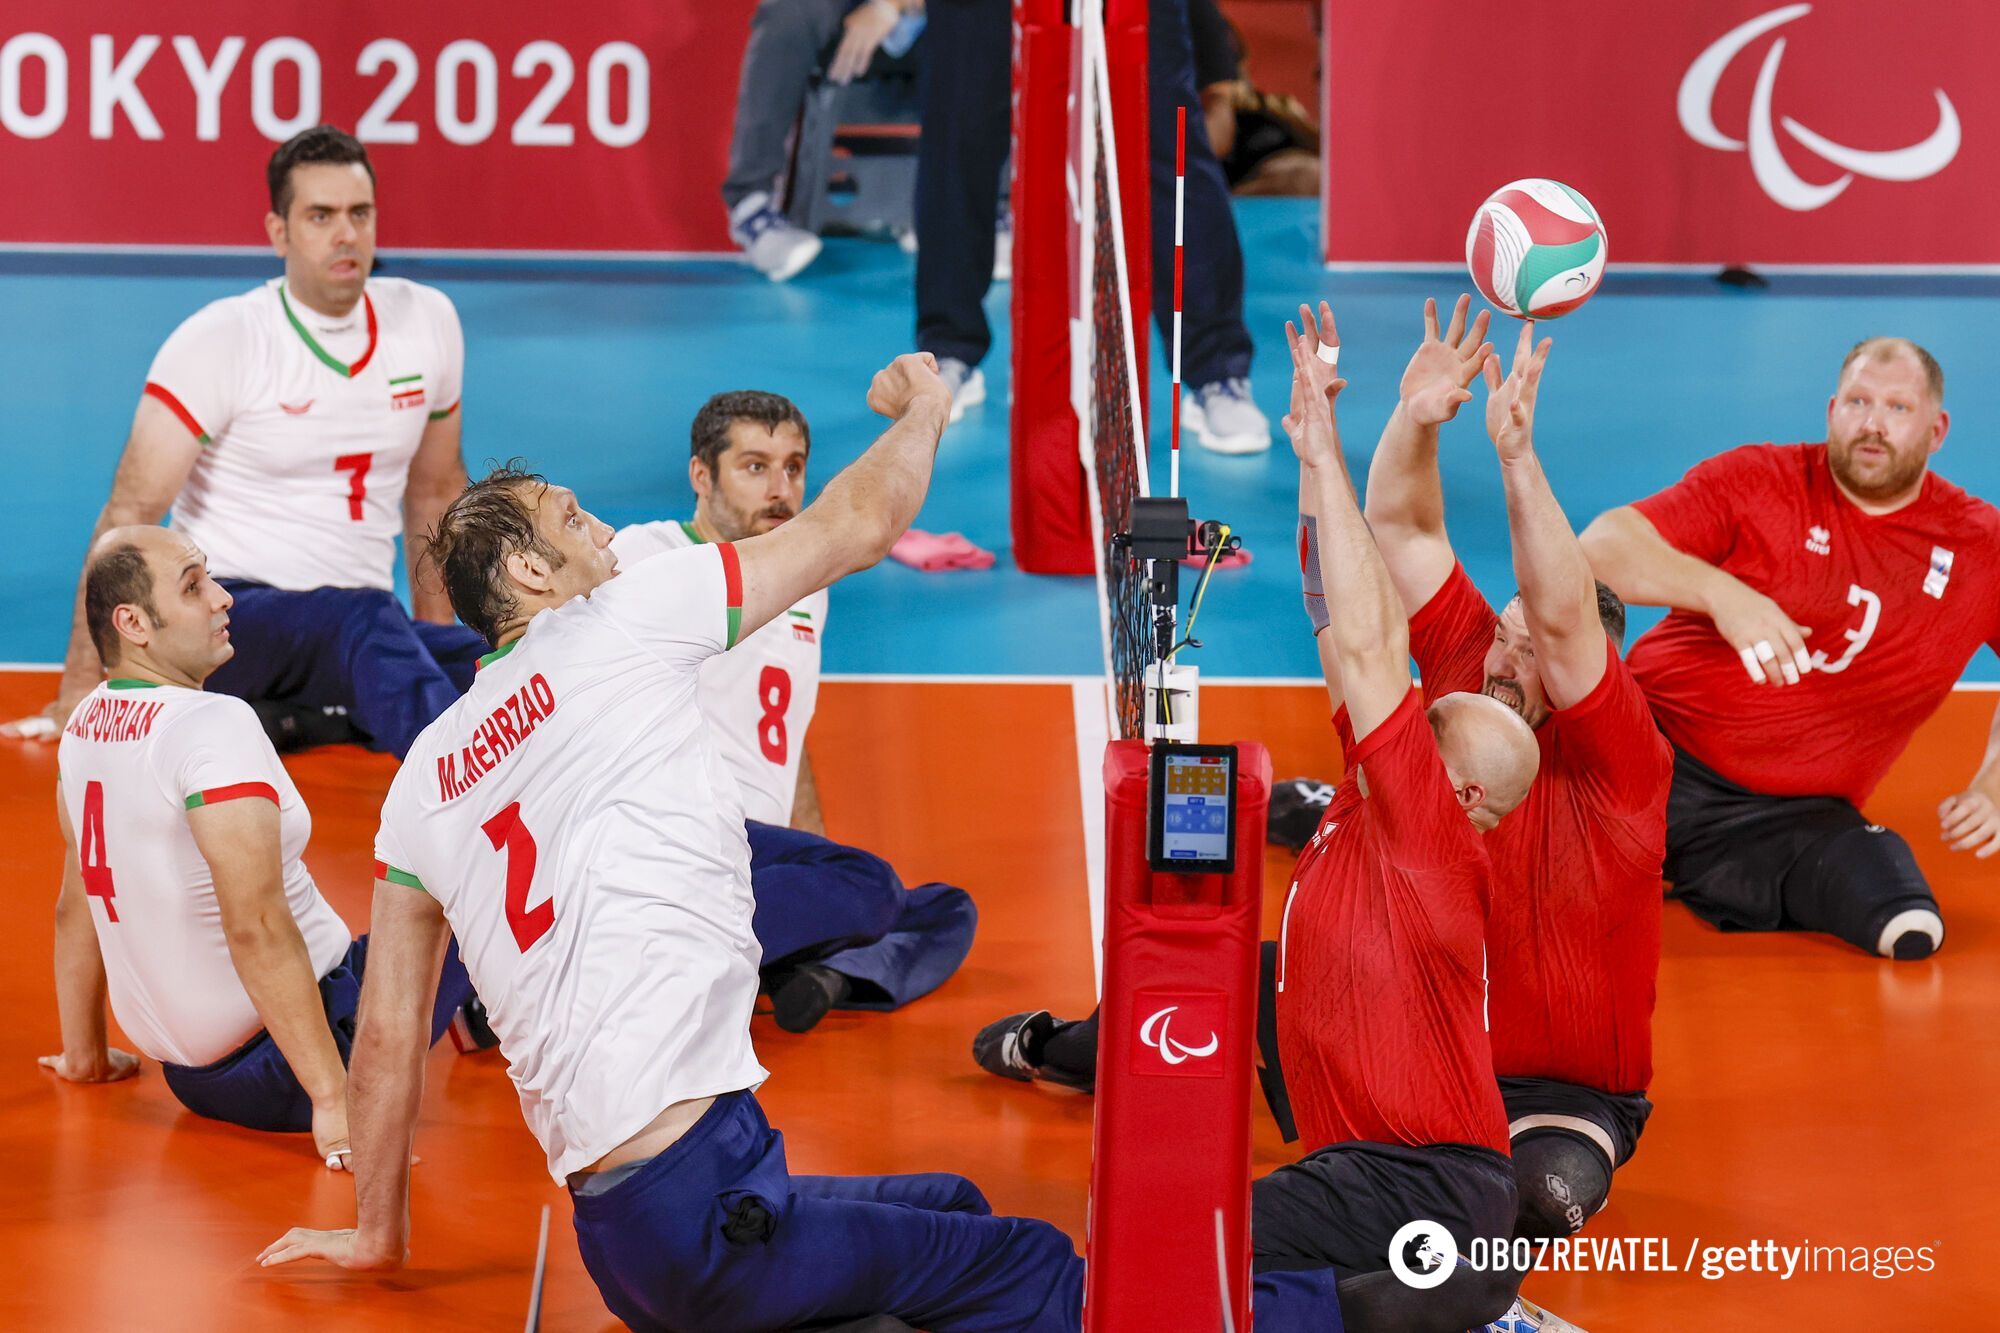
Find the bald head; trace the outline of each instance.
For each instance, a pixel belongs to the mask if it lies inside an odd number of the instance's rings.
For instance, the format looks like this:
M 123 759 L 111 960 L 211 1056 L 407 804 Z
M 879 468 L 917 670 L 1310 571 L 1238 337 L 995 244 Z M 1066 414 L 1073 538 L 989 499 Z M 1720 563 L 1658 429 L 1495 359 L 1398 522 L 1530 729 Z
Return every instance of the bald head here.
M 1934 406 L 1942 406 L 1944 394 L 1944 377 L 1940 364 L 1928 350 L 1910 339 L 1894 336 L 1875 336 L 1863 340 L 1850 349 L 1841 366 L 1839 382 L 1845 385 L 1853 368 L 1858 364 L 1890 364 L 1906 359 L 1921 377 Z
M 1539 767 L 1539 748 L 1532 730 L 1516 712 L 1493 697 L 1461 691 L 1441 697 L 1430 706 L 1428 715 L 1446 771 L 1473 824 L 1485 832 L 1524 799 Z
M 167 678 L 197 684 L 233 653 L 226 630 L 231 597 L 208 576 L 205 555 L 183 534 L 158 526 L 132 526 L 109 529 L 94 543 L 85 566 L 85 622 L 100 660 L 109 671 L 136 660 Z

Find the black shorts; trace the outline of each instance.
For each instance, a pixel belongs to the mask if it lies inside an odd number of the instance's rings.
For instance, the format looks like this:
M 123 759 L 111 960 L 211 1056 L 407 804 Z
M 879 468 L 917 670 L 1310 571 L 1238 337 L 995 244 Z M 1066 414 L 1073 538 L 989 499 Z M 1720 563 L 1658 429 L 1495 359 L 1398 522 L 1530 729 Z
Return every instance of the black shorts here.
M 1500 1077 L 1498 1081 L 1513 1138 L 1540 1128 L 1566 1129 L 1588 1139 L 1606 1154 L 1614 1170 L 1631 1158 L 1654 1106 L 1643 1093 L 1613 1094 L 1575 1084 L 1538 1078 Z M 1598 1132 L 1573 1124 L 1545 1123 L 1548 1118 L 1583 1122 Z
M 1334 1268 L 1341 1279 L 1387 1269 L 1389 1242 L 1404 1224 L 1421 1218 L 1443 1224 L 1463 1254 L 1474 1236 L 1507 1237 L 1513 1233 L 1517 1204 L 1514 1174 L 1505 1155 L 1474 1145 L 1446 1144 L 1419 1147 L 1348 1141 L 1329 1146 L 1252 1183 L 1253 1272 Z
M 1677 748 L 1669 800 L 1664 875 L 1673 885 L 1672 893 L 1703 919 L 1724 930 L 1807 930 L 1829 933 L 1874 953 L 1883 925 L 1900 912 L 1921 907 L 1936 912 L 1936 901 L 1906 841 L 1893 831 L 1870 823 L 1854 805 L 1839 797 L 1777 797 L 1738 787 Z

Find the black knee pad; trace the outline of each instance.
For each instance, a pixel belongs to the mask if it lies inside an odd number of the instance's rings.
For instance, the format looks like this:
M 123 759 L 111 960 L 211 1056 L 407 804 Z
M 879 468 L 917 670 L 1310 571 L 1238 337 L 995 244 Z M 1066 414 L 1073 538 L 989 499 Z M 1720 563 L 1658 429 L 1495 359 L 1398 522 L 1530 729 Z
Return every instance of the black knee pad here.
M 1608 1199 L 1612 1167 L 1600 1147 L 1581 1134 L 1561 1128 L 1539 1128 L 1525 1132 L 1512 1142 L 1512 1158 L 1520 1201 L 1514 1235 L 1533 1239 L 1566 1237 L 1577 1232 Z
M 1906 840 L 1893 830 L 1873 824 L 1847 828 L 1818 843 L 1800 857 L 1786 878 L 1783 892 L 1786 916 L 1798 927 L 1830 933 L 1867 952 L 1895 958 L 1923 958 L 1942 944 L 1943 924 L 1934 897 Z

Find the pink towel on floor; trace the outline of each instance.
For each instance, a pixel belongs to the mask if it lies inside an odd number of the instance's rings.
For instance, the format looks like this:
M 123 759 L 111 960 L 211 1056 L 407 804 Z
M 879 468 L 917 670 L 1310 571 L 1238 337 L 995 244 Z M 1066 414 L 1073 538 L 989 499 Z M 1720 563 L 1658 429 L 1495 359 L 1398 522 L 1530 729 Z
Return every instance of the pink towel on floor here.
M 950 570 L 980 570 L 990 568 L 995 562 L 995 554 L 976 546 L 959 533 L 933 534 L 912 528 L 899 538 L 890 551 L 890 557 L 922 572 L 938 572 Z

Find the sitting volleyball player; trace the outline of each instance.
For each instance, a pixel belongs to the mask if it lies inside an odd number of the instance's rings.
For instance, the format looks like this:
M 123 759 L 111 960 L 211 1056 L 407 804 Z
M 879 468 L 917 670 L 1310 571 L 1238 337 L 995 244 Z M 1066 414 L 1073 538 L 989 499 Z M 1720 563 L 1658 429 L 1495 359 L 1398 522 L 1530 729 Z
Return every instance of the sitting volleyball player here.
M 828 597 L 823 589 L 811 593 L 729 651 L 710 658 L 700 668 L 701 702 L 714 744 L 738 785 L 747 818 L 756 936 L 763 953 L 762 978 L 780 1028 L 797 1033 L 811 1028 L 831 1007 L 890 1010 L 929 993 L 955 973 L 972 945 L 977 909 L 963 889 L 937 883 L 906 890 L 893 868 L 878 856 L 826 839 L 805 741 L 817 697 Z M 624 570 L 655 554 L 705 543 L 737 542 L 772 531 L 798 513 L 804 497 L 811 432 L 796 405 L 777 394 L 742 390 L 713 396 L 693 419 L 689 477 L 697 498 L 692 520 L 632 524 L 614 535 L 611 550 Z
M 446 513 L 432 550 L 460 615 L 496 643 L 469 692 L 421 734 L 385 800 L 377 846 L 376 940 L 350 1091 L 359 1227 L 345 1232 L 293 1231 L 265 1250 L 264 1264 L 318 1256 L 352 1268 L 395 1268 L 407 1258 L 408 1147 L 422 1093 L 425 999 L 450 935 L 460 942 L 553 1178 L 569 1183 L 582 1258 L 611 1311 L 633 1328 L 727 1333 L 889 1314 L 926 1329 L 1077 1329 L 1083 1268 L 1066 1236 L 1045 1222 L 994 1216 L 972 1184 L 954 1175 L 843 1178 L 793 1175 L 752 1091 L 765 1080 L 748 1034 L 759 964 L 743 807 L 700 705 L 700 665 L 842 576 L 878 562 L 920 508 L 950 398 L 929 357 L 904 356 L 876 376 L 868 402 L 896 423 L 792 521 L 739 543 L 705 542 L 618 569 L 611 536 L 565 489 L 505 469 L 470 488 Z
M 182 534 L 147 525 L 110 530 L 94 547 L 84 573 L 87 621 L 97 652 L 113 677 L 86 696 L 67 723 L 59 747 L 59 819 L 67 847 L 57 913 L 56 974 L 63 1052 L 40 1063 L 73 1082 L 111 1081 L 137 1073 L 136 1058 L 106 1046 L 105 997 L 139 1050 L 159 1061 L 174 1096 L 197 1114 L 260 1130 L 307 1131 L 329 1167 L 342 1167 L 347 1152 L 346 1071 L 368 939 L 352 940 L 301 859 L 310 834 L 310 815 L 248 704 L 203 690 L 203 683 L 234 651 L 229 634 L 231 595 L 209 575 L 204 555 Z M 429 1004 L 428 1038 L 434 1041 L 471 997 L 469 982 L 454 956 Z
M 468 684 L 483 642 L 451 617 L 448 599 L 417 561 L 410 564 L 413 618 L 393 592 L 396 538 L 426 532 L 466 482 L 460 447 L 463 340 L 455 309 L 443 292 L 405 280 L 371 277 L 376 241 L 376 180 L 364 146 L 337 128 L 316 125 L 283 143 L 268 160 L 266 232 L 285 269 L 281 277 L 206 305 L 177 326 L 153 359 L 97 530 L 170 518 L 171 526 L 208 554 L 216 577 L 235 599 L 235 657 L 214 674 L 208 688 L 252 701 L 268 733 L 283 747 L 356 738 L 372 749 L 401 756 L 418 731 Z M 102 675 L 85 623 L 81 582 L 57 701 L 42 715 L 7 728 L 16 735 L 51 735 Z

